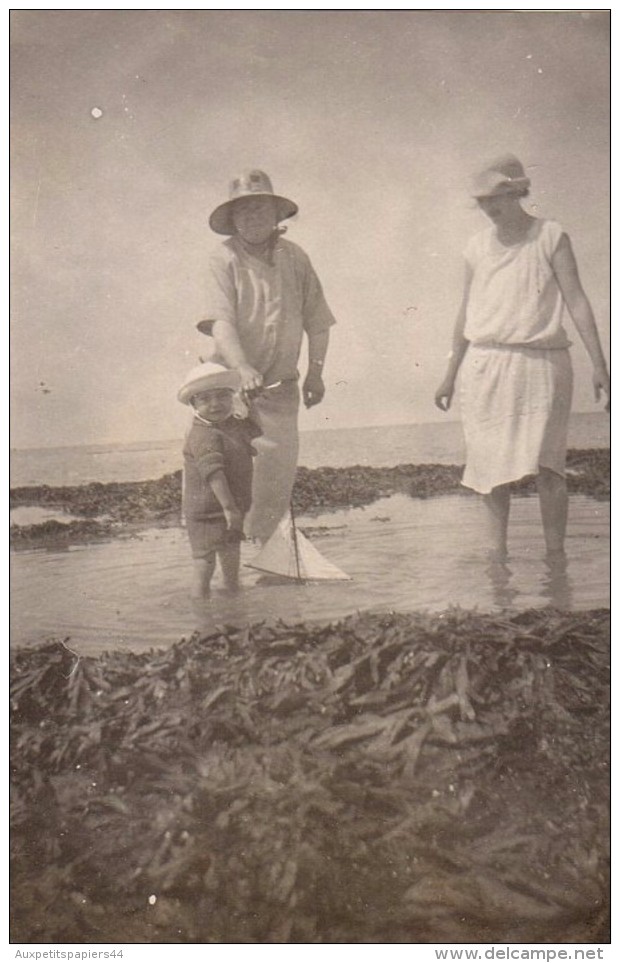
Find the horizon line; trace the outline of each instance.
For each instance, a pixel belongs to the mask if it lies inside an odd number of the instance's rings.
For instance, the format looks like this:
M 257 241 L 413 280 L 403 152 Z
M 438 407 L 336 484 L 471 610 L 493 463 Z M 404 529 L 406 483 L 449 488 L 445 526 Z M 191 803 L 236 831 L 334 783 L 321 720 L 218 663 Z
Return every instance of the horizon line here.
M 115 447 L 123 447 L 135 445 L 145 445 L 177 443 L 181 440 L 182 435 L 165 438 L 138 438 L 131 441 L 112 441 L 107 440 L 80 442 L 71 442 L 48 445 L 30 445 L 9 447 L 9 453 L 32 451 L 47 451 L 72 448 Z M 326 426 L 322 428 L 299 428 L 299 435 L 329 431 L 343 431 L 365 429 L 450 424 L 461 424 L 461 418 L 437 418 L 430 421 L 391 421 L 354 425 Z M 570 415 L 587 414 L 610 414 L 603 409 L 573 410 Z

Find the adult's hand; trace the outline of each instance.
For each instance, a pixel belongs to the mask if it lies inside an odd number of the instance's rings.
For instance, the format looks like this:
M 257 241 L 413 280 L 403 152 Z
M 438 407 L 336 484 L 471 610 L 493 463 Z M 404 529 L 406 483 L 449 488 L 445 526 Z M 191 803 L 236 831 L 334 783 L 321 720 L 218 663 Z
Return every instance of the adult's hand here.
M 600 401 L 601 395 L 605 394 L 607 399 L 605 407 L 605 411 L 610 411 L 610 378 L 606 368 L 594 368 L 592 380 L 594 391 L 595 401 Z
M 241 380 L 241 390 L 246 391 L 256 390 L 262 386 L 263 382 L 263 377 L 258 371 L 248 364 L 242 364 L 237 367 Z
M 305 406 L 309 408 L 321 402 L 325 393 L 325 388 L 323 380 L 320 374 L 310 369 L 303 384 L 302 389 L 303 398 Z
M 454 381 L 452 378 L 446 377 L 435 393 L 435 403 L 437 407 L 444 411 L 448 411 L 451 405 L 454 392 Z

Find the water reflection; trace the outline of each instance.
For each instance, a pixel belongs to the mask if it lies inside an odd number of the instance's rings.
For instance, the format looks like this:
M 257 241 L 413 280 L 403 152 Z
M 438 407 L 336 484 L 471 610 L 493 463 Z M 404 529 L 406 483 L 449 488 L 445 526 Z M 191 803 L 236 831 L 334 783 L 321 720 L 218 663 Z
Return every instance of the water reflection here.
M 282 619 L 288 622 L 341 618 L 358 611 L 377 609 L 441 611 L 453 604 L 485 611 L 550 606 L 569 610 L 609 606 L 609 505 L 581 497 L 572 499 L 567 557 L 543 560 L 545 549 L 536 499 L 514 498 L 509 562 L 488 564 L 481 535 L 478 501 L 460 496 L 421 500 L 402 495 L 376 502 L 370 510 L 354 509 L 308 519 L 317 549 L 353 577 L 350 582 L 271 585 L 247 565 L 253 558 L 253 546 L 242 545 L 241 593 L 225 596 L 221 579 L 216 571 L 211 598 L 192 611 L 190 600 L 191 562 L 185 531 L 178 529 L 153 530 L 133 537 L 71 548 L 63 552 L 28 551 L 11 556 L 11 635 L 14 645 L 37 643 L 51 635 L 67 637 L 85 654 L 123 646 L 138 651 L 172 643 L 195 629 L 206 636 L 222 625 L 243 627 L 254 622 Z
M 233 593 L 217 592 L 202 600 L 191 599 L 191 607 L 194 623 L 194 630 L 201 636 L 211 635 L 218 627 L 225 625 L 242 625 L 250 621 L 250 614 L 246 603 L 244 591 L 241 589 Z
M 492 559 L 489 563 L 486 569 L 486 573 L 489 579 L 492 595 L 494 605 L 501 609 L 513 607 L 516 598 L 519 594 L 519 590 L 512 584 L 513 572 L 508 565 L 506 561 L 498 559 Z
M 227 592 L 223 590 L 215 590 L 210 597 L 203 600 L 191 600 L 191 610 L 194 622 L 194 629 L 201 636 L 208 636 L 222 626 L 240 627 L 259 621 L 272 621 L 284 616 L 287 622 L 302 622 L 306 616 L 307 591 L 311 591 L 311 587 L 289 580 L 280 580 L 271 585 L 263 583 L 243 586 L 235 592 Z M 316 618 L 319 613 L 313 613 Z
M 575 607 L 574 588 L 573 583 L 568 573 L 569 563 L 565 554 L 544 557 L 539 561 L 532 559 L 528 567 L 531 568 L 531 562 L 535 563 L 535 594 L 549 605 L 560 610 L 571 610 Z M 525 579 L 525 571 L 520 571 L 522 588 L 518 588 L 519 578 L 515 578 L 515 567 L 519 570 L 523 568 L 522 560 L 513 560 L 512 567 L 504 560 L 492 559 L 484 570 L 491 590 L 492 603 L 496 608 L 503 609 L 519 607 L 517 600 L 520 595 L 522 604 L 525 596 L 532 588 L 532 573 Z
M 549 600 L 550 605 L 558 609 L 569 610 L 573 608 L 574 601 L 573 584 L 568 574 L 568 559 L 564 553 L 548 556 L 544 559 L 545 569 L 541 582 L 541 595 Z

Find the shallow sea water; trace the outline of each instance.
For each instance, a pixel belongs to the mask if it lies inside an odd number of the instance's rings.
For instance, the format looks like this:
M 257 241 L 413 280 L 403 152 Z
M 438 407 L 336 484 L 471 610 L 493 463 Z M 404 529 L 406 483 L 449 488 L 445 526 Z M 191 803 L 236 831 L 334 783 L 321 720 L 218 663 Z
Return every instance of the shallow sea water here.
M 218 572 L 214 578 L 212 598 L 198 610 L 189 599 L 191 561 L 184 529 L 157 529 L 99 544 L 73 547 L 64 552 L 37 550 L 13 553 L 11 563 L 11 637 L 13 646 L 35 644 L 50 638 L 70 638 L 69 646 L 83 655 L 124 648 L 136 651 L 165 647 L 198 629 L 206 633 L 223 624 L 240 626 L 265 619 L 292 621 L 339 618 L 363 610 L 441 611 L 453 605 L 488 612 L 550 605 L 571 611 L 610 605 L 609 536 L 610 505 L 581 495 L 571 498 L 566 563 L 551 568 L 545 559 L 537 498 L 513 497 L 510 528 L 510 555 L 507 565 L 488 565 L 482 538 L 482 507 L 477 498 L 457 495 L 423 500 L 397 495 L 363 508 L 298 519 L 298 524 L 319 550 L 351 576 L 351 582 L 271 585 L 258 584 L 259 572 L 242 567 L 242 590 L 235 596 L 224 595 Z M 248 543 L 242 544 L 242 563 L 251 560 L 258 548 Z

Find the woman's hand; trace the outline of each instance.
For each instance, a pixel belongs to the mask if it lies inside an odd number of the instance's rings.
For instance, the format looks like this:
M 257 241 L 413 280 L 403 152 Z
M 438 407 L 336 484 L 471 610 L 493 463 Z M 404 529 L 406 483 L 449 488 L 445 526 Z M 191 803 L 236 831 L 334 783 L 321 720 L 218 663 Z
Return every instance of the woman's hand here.
M 610 378 L 606 368 L 595 367 L 593 372 L 592 381 L 594 389 L 594 394 L 596 402 L 600 401 L 602 391 L 606 395 L 607 399 L 605 410 L 610 412 Z
M 450 408 L 454 392 L 455 383 L 453 378 L 449 377 L 446 377 L 435 393 L 435 405 L 443 411 L 448 411 Z
M 241 380 L 241 391 L 250 391 L 258 389 L 263 385 L 263 378 L 261 374 L 249 364 L 240 364 L 237 367 Z
M 321 374 L 310 369 L 303 384 L 302 391 L 304 403 L 307 409 L 321 402 L 325 393 L 325 387 Z

